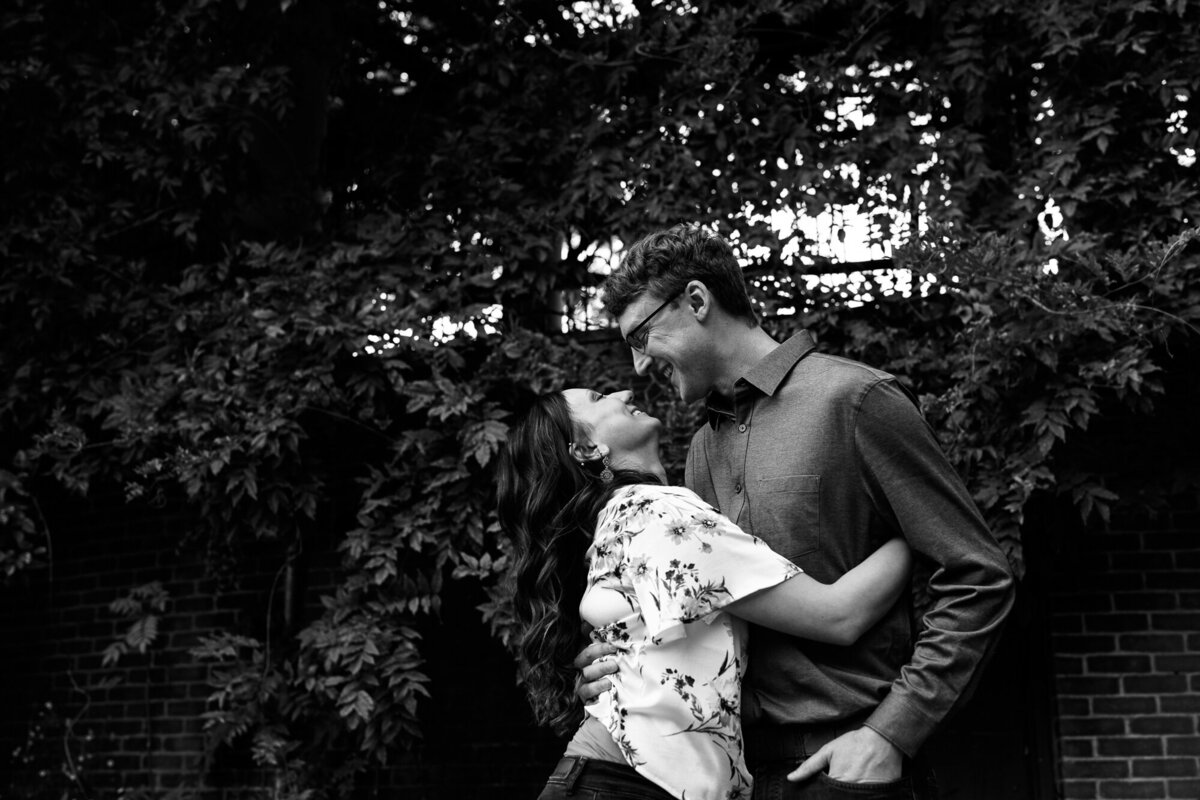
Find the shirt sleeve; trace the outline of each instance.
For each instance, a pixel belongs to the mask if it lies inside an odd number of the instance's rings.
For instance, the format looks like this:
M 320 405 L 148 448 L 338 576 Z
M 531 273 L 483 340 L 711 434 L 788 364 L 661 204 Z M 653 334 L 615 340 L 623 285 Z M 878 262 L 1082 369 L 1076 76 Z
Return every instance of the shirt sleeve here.
M 891 690 L 865 723 L 911 756 L 953 708 L 968 696 L 980 666 L 988 659 L 1014 598 L 1014 584 L 1010 566 L 970 497 L 962 481 L 944 455 L 934 435 L 907 395 L 889 380 L 875 385 L 864 397 L 855 428 L 855 442 L 861 461 L 863 479 L 877 509 L 902 533 L 914 552 L 935 565 L 927 585 L 931 605 L 923 618 L 911 658 L 892 685 Z
M 802 571 L 769 548 L 765 542 L 746 533 L 690 491 L 677 488 L 670 493 L 663 493 L 631 510 L 626 575 L 636 594 L 650 636 L 663 640 L 685 636 L 684 625 L 696 621 L 710 622 L 721 609 L 733 602 L 780 583 Z

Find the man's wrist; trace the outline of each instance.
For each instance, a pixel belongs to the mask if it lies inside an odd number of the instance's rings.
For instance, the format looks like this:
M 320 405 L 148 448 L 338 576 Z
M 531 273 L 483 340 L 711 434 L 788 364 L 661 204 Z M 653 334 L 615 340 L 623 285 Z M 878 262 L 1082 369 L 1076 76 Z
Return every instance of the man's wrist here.
M 889 742 L 904 756 L 910 758 L 914 757 L 936 726 L 936 722 L 928 718 L 919 710 L 892 692 L 862 724 Z

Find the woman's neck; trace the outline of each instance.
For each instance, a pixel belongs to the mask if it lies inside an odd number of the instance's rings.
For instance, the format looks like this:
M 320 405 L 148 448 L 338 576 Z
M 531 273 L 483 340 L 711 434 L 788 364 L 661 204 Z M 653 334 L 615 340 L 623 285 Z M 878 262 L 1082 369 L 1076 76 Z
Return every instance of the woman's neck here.
M 666 472 L 659 457 L 656 444 L 653 453 L 641 451 L 630 453 L 617 461 L 613 461 L 613 466 L 624 469 L 647 473 L 657 476 L 663 484 L 667 484 Z

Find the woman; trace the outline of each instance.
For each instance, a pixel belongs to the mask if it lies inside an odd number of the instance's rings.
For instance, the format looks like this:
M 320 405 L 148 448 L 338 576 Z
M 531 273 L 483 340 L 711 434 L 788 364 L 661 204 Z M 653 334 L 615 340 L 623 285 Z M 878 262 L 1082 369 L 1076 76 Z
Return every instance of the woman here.
M 499 474 L 498 507 L 501 523 L 515 542 L 516 612 L 522 627 L 520 650 L 522 676 L 538 720 L 564 730 L 578 717 L 572 661 L 581 644 L 582 622 L 592 627 L 592 640 L 612 643 L 618 650 L 612 685 L 587 711 L 539 800 L 554 800 L 586 789 L 598 797 L 707 800 L 750 797 L 752 783 L 743 756 L 739 713 L 747 621 L 817 641 L 848 645 L 866 631 L 896 600 L 907 580 L 911 557 L 901 539 L 892 540 L 832 585 L 821 585 L 685 489 L 667 486 L 659 454 L 660 422 L 632 406 L 629 391 L 605 395 L 579 388 L 539 397 L 510 432 Z

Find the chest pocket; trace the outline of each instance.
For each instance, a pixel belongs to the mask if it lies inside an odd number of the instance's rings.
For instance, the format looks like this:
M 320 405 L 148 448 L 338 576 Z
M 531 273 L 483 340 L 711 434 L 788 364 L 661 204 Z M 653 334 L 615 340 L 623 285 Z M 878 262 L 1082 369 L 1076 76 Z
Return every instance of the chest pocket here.
M 777 553 L 791 560 L 818 550 L 820 546 L 820 475 L 791 475 L 759 479 L 750 487 L 753 492 L 749 499 L 752 529 L 754 534 L 768 543 Z

